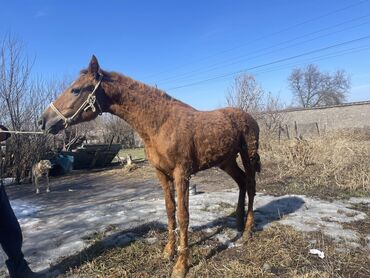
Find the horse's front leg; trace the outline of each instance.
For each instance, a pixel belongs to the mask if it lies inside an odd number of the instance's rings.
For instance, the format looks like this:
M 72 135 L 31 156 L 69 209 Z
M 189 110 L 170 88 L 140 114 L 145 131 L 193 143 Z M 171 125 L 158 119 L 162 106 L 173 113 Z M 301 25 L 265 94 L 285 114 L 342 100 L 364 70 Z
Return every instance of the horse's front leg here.
M 189 254 L 188 245 L 188 236 L 189 214 L 189 178 L 183 169 L 175 169 L 174 174 L 174 180 L 176 188 L 177 198 L 177 216 L 180 228 L 180 234 L 178 252 L 178 258 L 176 263 L 173 269 L 172 276 L 174 278 L 185 277 L 188 269 L 188 258 Z
M 156 172 L 159 180 L 163 189 L 168 220 L 168 241 L 165 247 L 163 252 L 163 256 L 167 259 L 172 259 L 175 254 L 176 234 L 175 236 L 176 223 L 175 212 L 176 214 L 175 195 L 173 183 L 165 174 L 158 170 Z

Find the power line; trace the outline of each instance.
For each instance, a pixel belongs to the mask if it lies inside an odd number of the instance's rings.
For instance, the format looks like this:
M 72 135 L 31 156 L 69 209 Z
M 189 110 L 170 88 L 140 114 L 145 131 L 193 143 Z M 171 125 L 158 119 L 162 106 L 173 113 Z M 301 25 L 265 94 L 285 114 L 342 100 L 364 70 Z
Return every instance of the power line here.
M 305 64 L 308 62 L 312 63 L 315 62 L 329 59 L 342 56 L 347 54 L 358 53 L 363 51 L 370 50 L 370 44 L 367 44 L 360 47 L 356 47 L 339 51 L 323 55 L 318 56 L 303 60 L 304 61 L 295 62 L 283 65 L 281 65 L 277 67 L 264 70 L 256 71 L 258 72 L 253 72 L 254 75 L 257 75 L 271 72 L 283 69 L 290 68 L 294 66 Z
M 276 46 L 285 44 L 289 42 L 292 42 L 299 38 L 303 38 L 313 34 L 321 32 L 324 30 L 339 26 L 344 24 L 344 22 L 330 27 L 321 29 L 317 31 L 313 32 L 279 43 L 275 44 L 275 45 L 251 52 L 252 53 L 242 55 L 234 58 L 233 62 L 227 61 L 219 62 L 212 65 L 202 70 L 196 70 L 185 73 L 167 78 L 157 82 L 157 84 L 162 84 L 170 83 L 183 80 L 193 76 L 200 73 L 207 73 L 226 66 L 230 66 L 241 62 L 251 60 L 269 54 L 275 53 L 282 50 L 288 49 L 294 46 L 300 45 L 325 37 L 339 33 L 345 31 L 366 25 L 370 23 L 370 21 L 362 23 L 329 33 L 322 35 L 306 40 L 286 46 L 281 48 L 275 49 Z M 370 16 L 370 14 L 365 16 L 364 16 L 345 22 L 346 23 L 356 20 L 365 18 Z M 247 57 L 254 53 L 261 53 L 261 54 L 253 56 L 247 59 L 241 57 Z M 273 49 L 273 51 L 263 52 L 263 50 Z
M 258 75 L 266 73 L 273 72 L 285 69 L 290 68 L 293 66 L 298 66 L 303 64 L 307 64 L 309 62 L 311 63 L 324 60 L 340 57 L 347 54 L 358 53 L 363 51 L 370 50 L 370 44 L 366 44 L 368 45 L 365 45 L 360 48 L 357 47 L 349 49 L 343 50 L 328 54 L 314 57 L 312 58 L 301 61 L 278 66 L 279 67 L 270 68 L 265 70 L 261 70 L 256 72 L 252 72 L 254 76 L 255 75 L 258 76 Z
M 354 39 L 340 43 L 317 49 L 292 56 L 280 59 L 267 63 L 240 70 L 225 74 L 209 78 L 178 86 L 167 89 L 167 91 L 171 91 L 176 90 L 182 88 L 189 87 L 203 83 L 221 78 L 230 76 L 234 75 L 259 68 L 265 67 L 271 65 L 276 64 L 287 61 L 313 54 L 319 52 L 334 48 L 353 43 L 365 40 L 370 38 L 370 35 Z
M 357 2 L 329 12 L 293 25 L 282 29 L 276 32 L 265 35 L 253 40 L 239 45 L 234 47 L 217 52 L 213 54 L 197 60 L 199 62 L 207 60 L 214 57 L 237 49 L 245 46 L 265 39 L 274 36 L 281 34 L 311 22 L 313 22 L 321 19 L 344 11 L 353 8 L 369 1 L 370 0 L 363 0 Z M 178 66 L 156 73 L 145 76 L 144 79 L 159 75 L 164 73 L 171 72 L 180 68 L 186 67 L 189 63 L 187 63 L 182 65 Z
M 343 55 L 362 52 L 363 51 L 370 50 L 370 44 L 368 44 L 361 47 L 362 48 L 357 47 L 343 50 L 332 53 L 327 54 L 314 57 L 296 62 L 291 63 L 277 66 L 277 67 L 265 69 L 266 70 L 262 70 L 255 72 L 250 72 L 254 75 L 258 76 L 258 75 L 277 71 L 285 69 L 290 68 L 293 66 L 300 66 L 308 63 L 312 63 L 316 62 L 330 59 L 338 57 L 342 57 Z

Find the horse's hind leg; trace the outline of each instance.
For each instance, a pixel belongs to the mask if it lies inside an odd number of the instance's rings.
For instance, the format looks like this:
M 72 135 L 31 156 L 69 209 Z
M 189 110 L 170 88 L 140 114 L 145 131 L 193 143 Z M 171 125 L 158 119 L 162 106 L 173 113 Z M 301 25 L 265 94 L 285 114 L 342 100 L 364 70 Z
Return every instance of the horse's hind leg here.
M 256 191 L 256 183 L 255 179 L 256 171 L 251 162 L 247 153 L 242 152 L 241 155 L 242 160 L 245 170 L 245 175 L 246 187 L 248 195 L 248 206 L 246 222 L 245 226 L 244 235 L 246 237 L 251 238 L 253 229 L 254 227 L 254 215 L 253 213 L 254 199 Z
M 168 241 L 164 249 L 163 254 L 164 258 L 172 259 L 175 254 L 175 250 L 176 238 L 175 234 L 176 224 L 176 220 L 175 215 L 176 211 L 175 198 L 174 186 L 171 180 L 164 174 L 158 170 L 156 172 L 159 180 L 163 189 L 168 220 Z
M 246 176 L 243 170 L 239 168 L 238 163 L 234 160 L 232 160 L 220 166 L 220 168 L 230 175 L 238 185 L 239 189 L 239 196 L 238 203 L 236 211 L 236 215 L 237 227 L 238 231 L 242 232 L 244 228 L 245 205 L 246 189 L 247 191 L 246 180 Z
M 249 137 L 250 142 L 244 138 L 242 144 L 242 151 L 240 152 L 241 158 L 245 171 L 248 196 L 248 207 L 247 216 L 244 235 L 250 237 L 252 236 L 252 232 L 254 227 L 254 218 L 253 211 L 254 199 L 256 191 L 256 172 L 260 172 L 261 167 L 260 162 L 260 158 L 258 154 L 258 132 L 256 132 L 251 134 L 250 139 Z
M 244 234 L 250 238 L 252 237 L 252 234 L 254 226 L 254 216 L 253 211 L 254 199 L 256 191 L 255 171 L 253 170 L 247 170 L 246 172 L 247 178 L 247 182 L 248 202 L 248 207 L 247 216 Z

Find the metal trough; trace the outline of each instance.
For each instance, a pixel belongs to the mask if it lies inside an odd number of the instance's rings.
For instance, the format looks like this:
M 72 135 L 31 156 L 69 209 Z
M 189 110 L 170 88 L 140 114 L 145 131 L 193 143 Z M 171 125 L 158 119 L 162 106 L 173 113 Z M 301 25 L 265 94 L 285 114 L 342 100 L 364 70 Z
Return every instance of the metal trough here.
M 85 144 L 80 147 L 71 151 L 62 151 L 61 154 L 71 156 L 74 158 L 73 165 L 73 169 L 88 169 L 108 166 L 121 149 L 122 148 L 121 144 Z

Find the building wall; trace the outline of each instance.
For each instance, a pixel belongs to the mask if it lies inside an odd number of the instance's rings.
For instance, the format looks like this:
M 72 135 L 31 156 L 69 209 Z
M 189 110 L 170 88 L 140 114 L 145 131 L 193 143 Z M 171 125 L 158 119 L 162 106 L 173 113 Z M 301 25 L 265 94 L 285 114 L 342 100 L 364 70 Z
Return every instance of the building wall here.
M 341 129 L 366 128 L 370 128 L 370 101 L 365 102 L 351 103 L 334 106 L 305 109 L 295 109 L 282 111 L 279 113 L 284 113 L 284 122 L 281 133 L 285 136 L 287 136 L 286 128 L 291 137 L 310 134 L 311 135 L 328 132 Z

